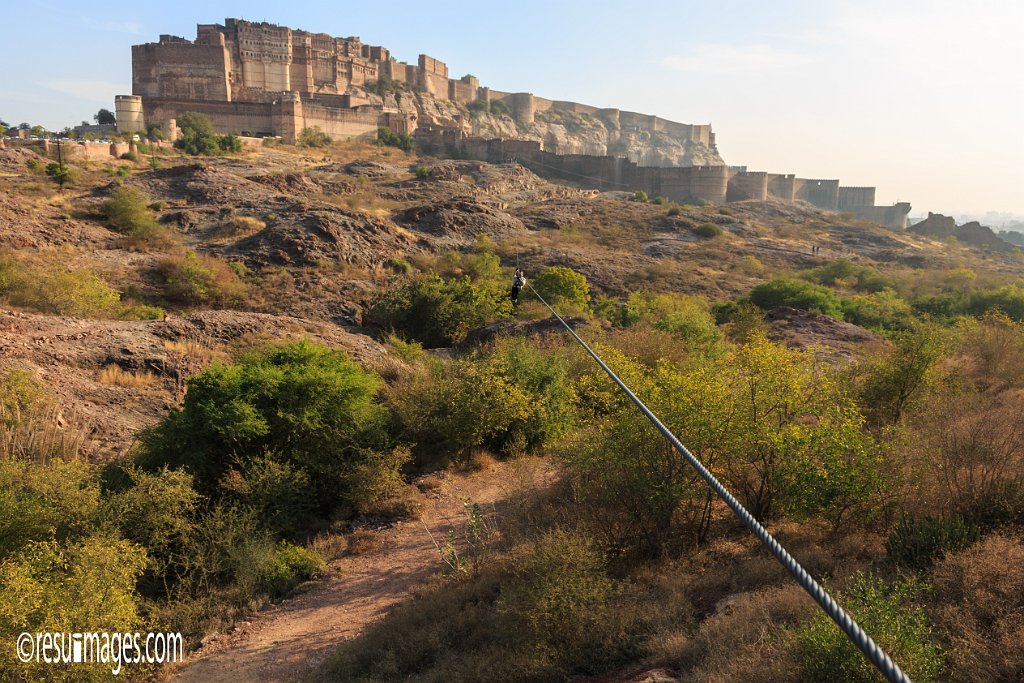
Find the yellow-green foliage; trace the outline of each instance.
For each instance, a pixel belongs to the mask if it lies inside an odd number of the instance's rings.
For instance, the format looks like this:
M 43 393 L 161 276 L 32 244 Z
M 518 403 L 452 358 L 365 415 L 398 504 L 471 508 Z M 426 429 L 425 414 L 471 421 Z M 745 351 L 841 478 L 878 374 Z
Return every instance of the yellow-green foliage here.
M 857 574 L 838 598 L 851 615 L 914 681 L 925 683 L 938 680 L 945 667 L 944 657 L 924 611 L 909 604 L 912 597 L 924 588 L 911 582 L 898 582 L 889 584 L 874 575 Z M 820 613 L 798 633 L 797 643 L 804 669 L 804 680 L 816 683 L 839 681 L 871 683 L 880 680 L 877 670 L 827 615 Z
M 797 515 L 824 514 L 836 525 L 852 510 L 864 505 L 879 482 L 880 462 L 853 401 L 810 353 L 791 350 L 758 337 L 727 356 L 702 359 L 682 368 L 664 363 L 652 370 L 609 348 L 599 351 L 626 382 L 674 432 L 683 436 L 689 449 L 718 475 L 757 518 L 764 519 L 784 512 Z M 706 488 L 682 459 L 603 375 L 596 372 L 579 380 L 576 388 L 585 409 L 599 420 L 597 428 L 580 434 L 562 454 L 579 495 L 588 502 L 596 528 L 615 546 L 658 550 L 678 518 L 684 532 L 698 539 L 705 537 L 710 520 Z
M 443 364 L 435 364 L 403 380 L 391 392 L 391 403 L 404 435 L 417 443 L 417 457 L 428 460 L 464 458 L 473 448 L 483 447 L 496 453 L 513 454 L 531 451 L 551 442 L 568 428 L 572 421 L 566 363 L 559 355 L 536 347 L 526 340 L 498 340 L 492 353 L 478 355 Z
M 643 322 L 676 335 L 693 349 L 706 349 L 721 340 L 722 335 L 708 309 L 707 302 L 699 297 L 673 293 L 652 294 L 636 292 L 630 295 L 623 311 L 623 322 L 626 326 Z
M 223 307 L 238 306 L 244 302 L 246 294 L 246 287 L 237 274 L 229 265 L 212 257 L 202 255 L 190 250 L 182 254 L 166 258 L 156 268 L 163 279 L 165 294 L 169 300 L 189 306 L 208 305 Z
M 22 632 L 135 632 L 140 622 L 134 591 L 135 582 L 146 562 L 146 552 L 138 546 L 118 538 L 99 534 L 71 544 L 48 541 L 31 543 L 0 565 L 0 649 L 6 662 L 17 661 L 14 650 L 17 635 Z M 79 664 L 66 670 L 70 680 L 107 680 L 116 664 Z M 43 679 L 52 676 L 60 667 L 40 661 L 21 665 L 17 670 L 20 677 Z
M 88 269 L 78 269 L 68 270 L 57 264 L 48 264 L 35 260 L 0 254 L 0 300 L 5 300 L 11 305 L 50 314 L 80 317 L 145 319 L 157 317 L 161 311 L 153 307 L 143 305 L 122 303 L 120 293 L 94 272 Z
M 585 311 L 589 309 L 590 295 L 590 288 L 585 276 L 567 267 L 561 266 L 551 266 L 540 271 L 532 281 L 532 286 L 541 297 L 553 306 L 562 307 L 568 306 L 572 311 Z

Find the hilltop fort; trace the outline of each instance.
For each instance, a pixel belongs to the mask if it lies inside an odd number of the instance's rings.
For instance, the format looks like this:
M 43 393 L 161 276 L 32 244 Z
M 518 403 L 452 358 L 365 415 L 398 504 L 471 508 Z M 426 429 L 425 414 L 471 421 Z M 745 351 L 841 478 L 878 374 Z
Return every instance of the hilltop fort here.
M 224 24 L 199 24 L 195 41 L 169 35 L 132 48 L 132 94 L 116 97 L 117 126 L 121 131 L 142 132 L 155 125 L 173 139 L 176 118 L 189 110 L 208 115 L 217 131 L 256 136 L 278 136 L 293 144 L 305 128 L 317 127 L 334 138 L 375 136 L 379 127 L 416 136 L 421 143 L 438 151 L 494 161 L 518 161 L 537 173 L 603 189 L 641 190 L 675 200 L 700 199 L 716 202 L 773 198 L 786 202 L 805 201 L 824 209 L 844 211 L 895 227 L 905 227 L 910 204 L 875 207 L 875 187 L 842 187 L 836 179 L 806 179 L 727 166 L 720 156 L 710 124 L 682 124 L 655 116 L 490 89 L 470 74 L 453 80 L 445 63 L 422 53 L 415 65 L 397 61 L 386 47 L 365 44 L 357 37 L 339 38 L 261 22 L 227 19 Z

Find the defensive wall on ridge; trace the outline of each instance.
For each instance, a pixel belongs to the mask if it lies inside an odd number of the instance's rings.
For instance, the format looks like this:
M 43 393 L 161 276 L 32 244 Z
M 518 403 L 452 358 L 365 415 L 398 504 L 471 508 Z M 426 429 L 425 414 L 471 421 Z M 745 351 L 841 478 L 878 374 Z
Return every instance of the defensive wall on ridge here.
M 540 176 L 606 191 L 644 191 L 650 196 L 663 196 L 673 201 L 684 202 L 696 199 L 717 203 L 748 200 L 765 201 L 771 199 L 789 203 L 800 201 L 831 211 L 848 211 L 863 219 L 875 221 L 894 228 L 905 228 L 910 205 L 905 203 L 888 206 L 874 206 L 875 187 L 841 187 L 838 179 L 804 179 L 791 174 L 774 174 L 722 166 L 654 167 L 639 166 L 630 160 L 618 157 L 585 155 L 561 155 L 542 150 L 541 143 L 535 141 L 473 138 L 441 132 L 433 137 L 421 136 L 426 147 L 454 156 L 477 159 L 493 163 L 518 163 Z

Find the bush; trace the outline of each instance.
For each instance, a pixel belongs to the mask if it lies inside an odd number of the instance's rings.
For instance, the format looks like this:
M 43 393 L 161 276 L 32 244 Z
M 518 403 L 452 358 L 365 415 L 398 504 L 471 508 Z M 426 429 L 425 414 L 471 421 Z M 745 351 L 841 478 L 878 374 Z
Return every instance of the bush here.
M 196 490 L 216 500 L 227 498 L 245 502 L 254 494 L 264 510 L 276 501 L 275 492 L 281 497 L 281 519 L 297 518 L 295 501 L 299 491 L 305 491 L 310 510 L 324 516 L 345 500 L 351 489 L 349 475 L 366 457 L 366 452 L 382 444 L 384 415 L 374 399 L 380 381 L 347 358 L 346 354 L 306 342 L 260 349 L 242 357 L 234 366 L 215 365 L 190 380 L 183 407 L 173 411 L 157 426 L 143 433 L 140 463 L 151 472 L 163 467 L 183 468 L 193 476 Z M 295 527 L 281 530 L 296 532 Z
M 924 612 L 919 608 L 906 605 L 923 587 L 902 581 L 887 585 L 882 579 L 869 575 L 857 574 L 837 599 L 851 615 L 915 682 L 937 681 L 945 666 L 944 657 L 932 634 L 932 629 Z M 873 683 L 880 678 L 876 669 L 827 615 L 820 614 L 797 633 L 797 647 L 802 660 L 805 680 L 824 683 L 836 681 Z
M 110 198 L 103 205 L 101 210 L 109 226 L 114 230 L 126 236 L 131 243 L 159 248 L 164 248 L 175 245 L 178 241 L 178 236 L 169 229 L 159 225 L 151 215 L 149 198 L 143 193 L 134 189 L 122 186 L 113 191 Z
M 713 238 L 720 235 L 724 232 L 719 226 L 714 223 L 707 222 L 700 225 L 693 229 L 694 233 L 703 238 Z
M 935 568 L 932 574 L 936 620 L 944 627 L 949 645 L 949 680 L 967 683 L 1009 682 L 1021 680 L 1024 673 L 1024 648 L 1021 641 L 1021 625 L 1024 621 L 1024 544 L 1018 536 L 996 534 L 987 537 L 964 552 L 947 555 Z
M 126 541 L 97 534 L 77 543 L 64 545 L 54 541 L 34 543 L 9 560 L 0 564 L 0 651 L 6 662 L 18 661 L 14 649 L 17 635 L 23 631 L 80 632 L 133 632 L 139 629 L 140 621 L 134 595 L 135 581 L 146 562 L 146 553 L 142 548 Z M 31 679 L 42 680 L 53 676 L 54 666 L 41 660 L 20 664 L 16 670 L 19 675 Z M 80 664 L 82 677 L 88 675 L 96 680 L 109 677 L 112 669 L 121 670 L 116 663 L 104 664 Z
M 828 286 L 835 286 L 839 284 L 847 284 L 858 291 L 871 292 L 880 292 L 884 290 L 893 288 L 893 281 L 882 276 L 876 269 L 869 266 L 859 266 L 846 259 L 839 259 L 826 265 L 802 272 L 801 277 L 817 284 Z
M 285 541 L 280 541 L 275 548 L 272 565 L 262 579 L 264 585 L 271 593 L 282 593 L 299 581 L 311 579 L 321 572 L 326 566 L 322 558 L 312 551 Z
M 421 165 L 416 167 L 415 171 L 415 175 L 417 178 L 422 180 L 430 178 L 432 174 L 431 168 Z
M 323 132 L 318 126 L 303 128 L 298 137 L 297 142 L 298 146 L 302 147 L 317 148 L 322 148 L 330 146 L 333 142 L 330 136 Z
M 1024 321 L 1024 288 L 1018 284 L 1012 284 L 993 290 L 981 290 L 973 292 L 970 296 L 967 305 L 967 311 L 974 315 L 982 315 L 991 311 L 1001 311 L 1013 320 Z
M 386 329 L 394 330 L 431 348 L 454 345 L 462 341 L 470 329 L 510 316 L 512 305 L 504 290 L 486 283 L 478 285 L 472 283 L 468 276 L 446 280 L 434 274 L 426 274 L 405 281 L 379 295 L 372 303 L 365 316 L 366 323 Z
M 675 217 L 680 215 L 681 211 L 679 207 L 675 206 L 669 209 L 666 215 L 670 217 Z
M 945 518 L 928 516 L 918 518 L 903 516 L 885 543 L 888 558 L 894 563 L 918 570 L 927 568 L 936 560 L 941 558 L 948 552 L 956 552 L 962 550 L 978 540 L 980 532 L 977 527 L 967 524 L 959 517 Z
M 632 200 L 638 202 L 647 203 L 649 200 L 647 193 L 644 191 L 635 191 L 632 196 Z
M 175 146 L 191 155 L 219 156 L 227 152 L 237 152 L 241 150 L 241 142 L 235 134 L 219 135 L 214 131 L 211 120 L 206 115 L 195 112 L 184 112 L 176 118 L 180 138 L 175 142 Z
M 623 324 L 627 326 L 636 324 L 642 321 L 662 330 L 672 333 L 680 338 L 692 349 L 706 350 L 721 340 L 722 335 L 713 318 L 708 311 L 706 302 L 696 297 L 674 293 L 650 294 L 634 292 L 629 297 L 623 311 Z
M 77 178 L 77 171 L 63 163 L 51 162 L 45 168 L 45 173 L 55 182 L 59 184 L 62 188 L 66 185 L 74 184 Z
M 496 453 L 515 454 L 534 451 L 551 443 L 572 425 L 571 391 L 568 385 L 566 361 L 557 354 L 542 351 L 525 340 L 500 339 L 491 354 L 479 354 L 447 364 L 434 366 L 405 380 L 393 389 L 392 402 L 404 438 L 417 442 L 416 454 L 421 462 L 433 459 L 463 459 L 475 448 L 484 448 Z
M 855 510 L 862 509 L 880 485 L 880 463 L 871 441 L 860 429 L 862 420 L 848 396 L 831 376 L 821 371 L 811 353 L 793 351 L 757 337 L 733 354 L 684 370 L 663 362 L 655 369 L 646 368 L 609 349 L 598 351 L 620 376 L 675 433 L 683 436 L 690 451 L 724 481 L 753 515 L 762 520 L 784 512 L 799 517 L 823 513 L 836 527 Z M 612 545 L 658 551 L 676 526 L 692 539 L 704 539 L 710 522 L 707 488 L 678 453 L 665 442 L 608 379 L 599 374 L 582 377 L 575 387 L 583 405 L 600 421 L 597 429 L 578 435 L 562 456 L 582 502 Z
M 246 287 L 234 270 L 227 264 L 214 258 L 188 250 L 184 254 L 168 257 L 157 264 L 157 271 L 163 280 L 164 294 L 171 301 L 186 305 L 238 306 L 245 301 Z
M 778 279 L 755 286 L 749 294 L 749 301 L 767 312 L 782 306 L 818 312 L 839 319 L 843 318 L 842 300 L 829 289 L 800 280 L 786 279 Z
M 192 541 L 195 521 L 201 499 L 193 489 L 191 477 L 184 472 L 162 468 L 152 473 L 145 472 L 129 464 L 123 468 L 115 466 L 106 475 L 108 482 L 116 484 L 102 499 L 102 517 L 112 526 L 118 529 L 124 538 L 146 548 L 148 559 L 145 576 L 140 582 L 140 588 L 149 595 L 162 595 L 169 598 L 168 588 L 182 574 L 188 570 L 188 563 L 183 553 Z
M 567 267 L 561 266 L 552 266 L 543 269 L 533 280 L 532 285 L 538 294 L 553 307 L 563 307 L 567 306 L 577 311 L 585 311 L 589 310 L 590 294 L 590 288 L 585 276 Z
M 601 641 L 607 622 L 606 617 L 614 592 L 613 585 L 606 573 L 604 558 L 588 538 L 560 529 L 556 529 L 545 533 L 526 549 L 514 557 L 511 571 L 512 577 L 502 594 L 505 607 L 520 619 L 536 646 L 562 653 L 576 653 L 580 656 Z
M 868 328 L 882 331 L 905 330 L 911 323 L 913 313 L 909 304 L 891 289 L 887 289 L 868 295 L 860 295 L 849 298 L 842 301 L 844 320 Z
M 414 144 L 414 140 L 408 133 L 395 133 L 390 128 L 386 127 L 379 127 L 377 136 L 378 144 L 385 146 L 395 147 L 407 152 L 412 151 Z
M 918 403 L 931 385 L 937 381 L 940 361 L 946 356 L 949 346 L 948 334 L 938 328 L 927 326 L 920 326 L 915 329 L 893 335 L 894 347 L 888 355 L 875 361 L 869 369 L 861 390 L 860 402 L 870 422 L 875 426 L 880 427 L 899 423 L 906 411 Z

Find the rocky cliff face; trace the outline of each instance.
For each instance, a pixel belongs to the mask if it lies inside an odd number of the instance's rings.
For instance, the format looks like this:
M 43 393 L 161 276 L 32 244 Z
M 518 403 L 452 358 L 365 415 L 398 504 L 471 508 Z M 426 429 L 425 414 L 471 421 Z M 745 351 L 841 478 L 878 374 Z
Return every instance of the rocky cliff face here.
M 552 111 L 538 113 L 532 125 L 520 126 L 507 114 L 472 111 L 451 101 L 440 101 L 425 93 L 401 91 L 383 96 L 382 104 L 386 107 L 417 113 L 420 126 L 439 126 L 460 128 L 465 134 L 478 137 L 535 140 L 541 142 L 546 150 L 561 154 L 582 154 L 625 157 L 642 166 L 680 166 L 725 165 L 716 149 L 662 132 L 623 130 L 617 122 L 594 115 Z

